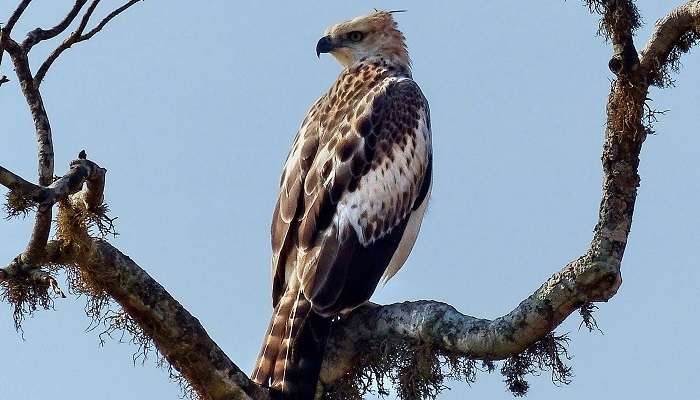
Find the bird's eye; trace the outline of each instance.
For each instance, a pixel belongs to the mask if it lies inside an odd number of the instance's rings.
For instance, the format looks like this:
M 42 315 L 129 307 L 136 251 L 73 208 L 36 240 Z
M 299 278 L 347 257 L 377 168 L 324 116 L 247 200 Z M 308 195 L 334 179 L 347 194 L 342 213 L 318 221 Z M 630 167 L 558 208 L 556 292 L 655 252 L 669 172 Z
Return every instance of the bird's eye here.
M 357 42 L 361 41 L 364 37 L 364 35 L 362 32 L 358 31 L 353 31 L 349 33 L 348 34 L 347 38 L 353 42 Z

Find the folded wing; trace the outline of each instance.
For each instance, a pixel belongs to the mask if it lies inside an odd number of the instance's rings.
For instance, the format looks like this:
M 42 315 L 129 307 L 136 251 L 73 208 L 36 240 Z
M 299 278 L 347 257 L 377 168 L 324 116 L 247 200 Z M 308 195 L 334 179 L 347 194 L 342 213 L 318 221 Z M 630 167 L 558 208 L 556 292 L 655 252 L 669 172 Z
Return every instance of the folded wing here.
M 345 117 L 336 120 L 325 118 L 317 104 L 309 112 L 286 163 L 272 225 L 274 286 L 273 295 L 276 302 L 293 273 L 299 279 L 304 296 L 310 300 L 314 311 L 322 315 L 332 315 L 358 306 L 369 299 L 382 276 L 391 277 L 405 261 L 415 239 L 429 193 L 432 167 L 429 111 L 427 102 L 415 82 L 407 78 L 391 78 L 356 106 L 355 112 L 344 112 Z

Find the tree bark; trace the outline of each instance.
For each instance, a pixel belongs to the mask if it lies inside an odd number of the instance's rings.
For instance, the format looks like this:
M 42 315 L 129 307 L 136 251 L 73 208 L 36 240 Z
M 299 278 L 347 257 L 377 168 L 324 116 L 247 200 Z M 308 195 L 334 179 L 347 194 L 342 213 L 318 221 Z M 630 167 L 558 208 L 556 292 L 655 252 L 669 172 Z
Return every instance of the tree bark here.
M 616 75 L 609 94 L 604 146 L 601 159 L 604 175 L 598 220 L 588 250 L 555 273 L 532 294 L 506 315 L 490 320 L 464 315 L 449 305 L 433 301 L 408 302 L 383 306 L 371 305 L 356 310 L 333 327 L 320 378 L 324 385 L 332 386 L 357 367 L 366 343 L 381 343 L 391 338 L 427 344 L 444 352 L 473 360 L 500 360 L 516 356 L 547 336 L 572 313 L 589 303 L 607 301 L 615 295 L 622 281 L 620 269 L 631 226 L 639 181 L 638 168 L 641 149 L 650 127 L 644 124 L 645 107 L 649 86 L 660 82 L 679 55 L 700 37 L 700 1 L 691 1 L 675 9 L 656 24 L 654 31 L 640 58 L 633 43 L 634 30 L 640 25 L 634 2 L 627 0 L 609 2 L 588 0 L 589 6 L 602 14 L 601 30 L 613 43 L 613 55 L 608 65 Z M 30 2 L 24 0 L 3 29 L 0 44 L 12 57 L 21 87 L 35 122 L 39 159 L 39 184 L 35 185 L 0 166 L 0 184 L 39 205 L 35 229 L 22 261 L 29 267 L 63 265 L 76 270 L 83 280 L 119 303 L 126 315 L 138 325 L 139 334 L 151 341 L 172 366 L 177 369 L 201 397 L 208 399 L 267 399 L 271 396 L 267 389 L 257 386 L 238 368 L 209 336 L 203 326 L 157 282 L 130 258 L 103 239 L 91 237 L 82 225 L 75 223 L 81 208 L 98 213 L 103 199 L 105 170 L 83 157 L 73 163 L 67 175 L 53 182 L 53 150 L 50 126 L 38 86 L 48 69 L 61 52 L 73 44 L 90 38 L 115 16 L 137 2 L 131 0 L 107 16 L 87 34 L 82 34 L 98 2 L 93 0 L 77 29 L 46 60 L 33 79 L 26 52 L 34 43 L 60 34 L 78 14 L 86 1 L 77 1 L 63 21 L 50 30 L 34 30 L 21 46 L 9 37 L 11 28 Z M 63 204 L 58 219 L 59 239 L 47 242 L 54 203 Z M 18 279 L 16 263 L 0 271 L 0 283 Z

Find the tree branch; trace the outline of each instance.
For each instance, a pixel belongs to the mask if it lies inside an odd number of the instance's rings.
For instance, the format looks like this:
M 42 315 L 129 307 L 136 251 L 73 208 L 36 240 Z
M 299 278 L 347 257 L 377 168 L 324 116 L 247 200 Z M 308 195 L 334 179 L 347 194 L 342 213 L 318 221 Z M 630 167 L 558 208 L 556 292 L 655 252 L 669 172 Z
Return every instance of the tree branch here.
M 22 0 L 3 27 L 0 25 L 0 65 L 1 67 L 4 52 L 7 47 L 12 47 L 15 51 L 20 46 L 13 40 L 10 37 L 11 32 L 17 22 L 31 1 L 31 0 Z M 6 75 L 0 75 L 0 87 L 3 83 L 10 82 Z
M 34 82 L 31 72 L 27 55 L 25 51 L 7 35 L 3 35 L 2 40 L 4 47 L 10 55 L 24 96 L 27 103 L 34 122 L 37 142 L 39 185 L 48 186 L 52 183 L 54 171 L 54 157 L 51 128 L 41 94 Z M 32 260 L 39 257 L 48 239 L 52 216 L 51 207 L 38 210 L 35 218 L 35 222 L 31 237 L 23 256 L 26 262 L 32 263 Z
M 605 140 L 601 159 L 604 175 L 598 221 L 588 250 L 550 277 L 531 295 L 506 315 L 490 320 L 464 315 L 447 304 L 431 301 L 422 301 L 360 308 L 334 326 L 328 344 L 321 377 L 324 385 L 331 386 L 348 377 L 349 371 L 364 367 L 359 363 L 368 343 L 376 344 L 393 338 L 426 344 L 445 352 L 465 358 L 492 361 L 516 356 L 544 338 L 572 313 L 586 303 L 610 300 L 621 284 L 620 268 L 629 235 L 639 182 L 639 157 L 646 133 L 642 117 L 649 84 L 669 60 L 670 55 L 688 32 L 697 32 L 700 13 L 700 1 L 692 1 L 678 8 L 658 23 L 640 62 L 631 38 L 639 23 L 636 7 L 630 0 L 600 1 L 589 0 L 589 6 L 602 13 L 601 28 L 613 42 L 614 54 L 610 66 L 618 77 L 612 84 L 608 101 Z M 86 280 L 117 301 L 164 356 L 204 398 L 219 399 L 239 398 L 268 399 L 270 394 L 250 381 L 208 335 L 200 323 L 159 284 L 132 260 L 104 240 L 91 238 L 85 232 L 76 230 L 68 216 L 59 217 L 59 239 L 48 243 L 40 263 L 74 266 Z M 75 193 L 85 181 L 90 192 L 83 197 L 86 208 L 101 202 L 104 185 L 104 171 L 86 160 L 79 160 L 67 175 L 48 187 L 37 186 L 0 167 L 0 183 L 39 202 L 55 201 Z M 115 16 L 137 2 L 132 0 L 108 15 L 87 34 L 82 34 L 99 0 L 94 0 L 83 17 L 79 28 L 51 54 L 24 91 L 34 115 L 34 109 L 27 93 L 38 86 L 53 61 L 72 44 L 89 39 Z M 2 38 L 16 65 L 25 65 L 18 45 L 7 38 Z M 0 270 L 0 281 L 11 275 L 12 269 Z M 25 73 L 19 80 L 28 81 Z
M 52 28 L 46 30 L 38 28 L 28 33 L 26 39 L 22 42 L 22 46 L 27 53 L 33 46 L 41 41 L 47 40 L 57 36 L 66 30 L 71 24 L 87 1 L 88 0 L 76 0 L 75 4 L 62 21 Z
M 78 159 L 71 162 L 69 172 L 46 187 L 36 185 L 0 166 L 0 184 L 11 190 L 8 197 L 16 199 L 22 204 L 37 204 L 40 211 L 51 208 L 56 202 L 68 199 L 71 195 L 76 195 L 74 200 L 81 202 L 86 210 L 94 212 L 102 205 L 106 169 L 100 167 L 92 161 L 84 159 Z M 18 214 L 26 210 L 12 210 L 12 204 L 8 204 L 10 214 Z
M 49 196 L 47 189 L 27 181 L 21 177 L 8 170 L 1 166 L 0 167 L 0 183 L 12 191 L 19 192 L 24 197 L 38 203 L 42 202 Z
M 64 214 L 59 214 L 59 239 L 47 243 L 43 258 L 35 260 L 36 264 L 28 264 L 18 257 L 7 267 L 0 270 L 0 282 L 21 279 L 37 284 L 54 287 L 58 291 L 54 278 L 36 267 L 41 264 L 58 265 L 71 265 L 77 268 L 83 280 L 87 281 L 119 303 L 124 311 L 136 322 L 146 337 L 153 342 L 169 363 L 179 371 L 203 398 L 215 400 L 236 398 L 269 399 L 269 393 L 251 381 L 226 355 L 208 335 L 197 319 L 186 310 L 157 282 L 128 257 L 104 240 L 90 238 L 86 233 L 78 215 L 65 213 L 73 211 L 64 210 Z M 105 170 L 86 158 L 82 151 L 78 160 L 72 161 L 70 171 L 47 188 L 35 185 L 0 166 L 0 184 L 19 194 L 47 207 L 72 195 L 82 200 L 88 210 L 102 201 Z M 87 190 L 80 192 L 85 182 Z M 63 206 L 72 209 L 68 202 Z
M 203 398 L 213 400 L 244 399 L 269 399 L 269 392 L 254 383 L 238 368 L 209 336 L 200 323 L 156 281 L 128 257 L 104 240 L 92 239 L 87 249 L 83 245 L 59 240 L 48 243 L 48 262 L 56 264 L 72 264 L 77 266 L 82 274 L 90 275 L 91 280 L 121 305 L 124 311 L 137 322 L 143 332 L 156 346 L 169 363 L 181 373 Z
M 78 42 L 80 38 L 100 0 L 93 0 L 82 17 L 79 25 L 76 30 L 57 47 L 47 58 L 38 69 L 34 78 L 34 81 L 37 87 L 39 87 L 48 70 L 52 64 L 58 57 L 61 53 L 69 48 L 74 44 Z
M 620 266 L 630 227 L 638 183 L 637 168 L 642 139 L 634 124 L 615 125 L 614 121 L 626 118 L 627 108 L 616 107 L 615 99 L 622 95 L 642 96 L 636 92 L 629 94 L 627 85 L 617 85 L 612 88 L 603 158 L 605 177 L 599 219 L 589 251 L 554 275 L 533 294 L 507 315 L 492 321 L 465 316 L 446 305 L 433 302 L 419 302 L 358 310 L 336 329 L 330 341 L 322 378 L 327 385 L 341 378 L 357 361 L 361 341 L 380 342 L 388 337 L 399 337 L 423 341 L 452 353 L 475 359 L 502 359 L 516 354 L 541 339 L 584 303 L 607 300 L 614 295 L 621 282 Z M 133 262 L 102 241 L 94 241 L 95 256 L 86 261 L 78 261 L 81 273 L 89 276 L 122 305 L 124 309 L 155 342 L 158 348 L 198 390 L 204 393 L 211 387 L 228 387 L 227 392 L 250 386 L 248 379 L 208 382 L 209 376 L 200 377 L 200 367 L 207 369 L 213 366 L 204 363 L 209 354 L 218 354 L 218 350 L 211 345 L 189 348 L 186 353 L 197 362 L 185 365 L 176 356 L 181 353 L 180 344 L 211 340 L 202 332 L 196 337 L 172 340 L 172 336 L 156 339 L 159 332 L 179 331 L 180 327 L 195 324 L 194 318 L 184 312 L 165 291 Z M 225 371 L 239 371 L 228 359 L 217 357 Z M 171 305 L 164 309 L 144 305 L 162 303 Z M 222 366 L 214 366 L 216 372 Z M 106 276 L 103 271 L 112 271 Z
M 676 8 L 663 18 L 657 21 L 650 39 L 642 52 L 641 63 L 642 73 L 646 75 L 647 81 L 663 87 L 668 79 L 668 69 L 677 69 L 680 55 L 688 50 L 700 37 L 700 1 L 693 0 Z
M 83 34 L 92 15 L 100 0 L 93 0 L 82 18 L 78 28 L 53 51 L 42 64 L 38 70 L 34 78 L 37 86 L 39 87 L 49 69 L 55 60 L 66 50 L 75 44 L 89 39 L 102 29 L 109 21 L 124 11 L 142 0 L 131 0 L 113 11 L 101 20 L 96 27 L 92 29 L 85 34 Z
M 586 0 L 588 7 L 591 12 L 595 12 L 601 15 L 601 19 L 599 25 L 598 33 L 603 35 L 607 40 L 611 40 L 613 47 L 613 55 L 609 61 L 608 65 L 610 70 L 617 75 L 633 73 L 637 68 L 639 63 L 637 52 L 633 41 L 634 33 L 641 25 L 640 16 L 637 8 L 633 0 Z
M 25 10 L 32 0 L 22 0 L 15 10 L 11 15 L 6 23 L 2 29 L 7 36 L 9 36 L 12 30 L 19 19 Z
M 399 339 L 428 345 L 450 354 L 463 356 L 470 359 L 492 361 L 505 359 L 521 353 L 548 334 L 583 304 L 596 301 L 605 301 L 614 295 L 619 285 L 619 263 L 613 262 L 605 263 L 593 261 L 593 257 L 587 256 L 574 261 L 552 276 L 540 288 L 507 314 L 493 320 L 482 319 L 462 314 L 448 304 L 432 301 L 406 302 L 383 306 L 371 306 L 358 309 L 339 325 L 335 326 L 328 347 L 321 379 L 324 384 L 332 384 L 340 379 L 351 369 L 356 367 L 358 359 L 363 356 L 367 343 L 381 343 L 389 339 Z
M 115 17 L 130 7 L 143 0 L 131 0 L 120 7 L 116 9 L 109 14 L 100 21 L 97 26 L 92 29 L 84 35 L 82 35 L 79 41 L 87 40 L 103 29 L 106 24 Z

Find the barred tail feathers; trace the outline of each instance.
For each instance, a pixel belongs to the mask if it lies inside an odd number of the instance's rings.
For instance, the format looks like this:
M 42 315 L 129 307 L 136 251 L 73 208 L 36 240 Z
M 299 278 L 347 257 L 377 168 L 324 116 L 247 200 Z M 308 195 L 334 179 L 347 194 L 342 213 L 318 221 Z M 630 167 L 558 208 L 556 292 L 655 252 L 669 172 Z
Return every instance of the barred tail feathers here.
M 316 314 L 311 308 L 311 304 L 296 287 L 290 287 L 285 293 L 276 308 L 253 375 L 253 380 L 260 384 L 267 384 L 281 394 L 284 400 L 310 400 L 314 399 L 326 341 L 330 327 L 331 319 Z
M 273 311 L 273 315 L 270 321 L 254 370 L 250 378 L 255 382 L 262 385 L 268 385 L 273 373 L 277 356 L 282 346 L 282 342 L 285 336 L 286 328 L 296 297 L 296 292 L 288 290 L 282 297 Z

